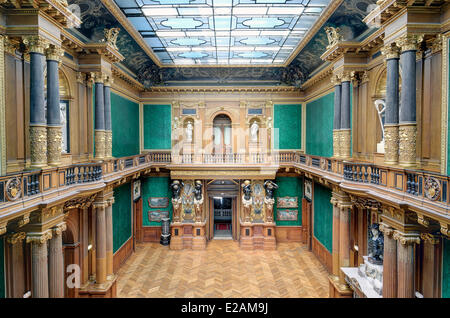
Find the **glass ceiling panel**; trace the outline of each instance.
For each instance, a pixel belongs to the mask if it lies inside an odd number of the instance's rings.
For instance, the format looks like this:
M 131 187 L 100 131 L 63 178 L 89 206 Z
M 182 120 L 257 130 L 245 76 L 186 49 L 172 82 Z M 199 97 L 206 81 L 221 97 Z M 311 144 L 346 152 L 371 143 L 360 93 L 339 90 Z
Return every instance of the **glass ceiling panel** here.
M 307 32 L 332 0 L 114 0 L 131 23 L 142 36 L 163 65 L 236 65 L 243 64 L 266 65 L 282 65 L 303 39 Z

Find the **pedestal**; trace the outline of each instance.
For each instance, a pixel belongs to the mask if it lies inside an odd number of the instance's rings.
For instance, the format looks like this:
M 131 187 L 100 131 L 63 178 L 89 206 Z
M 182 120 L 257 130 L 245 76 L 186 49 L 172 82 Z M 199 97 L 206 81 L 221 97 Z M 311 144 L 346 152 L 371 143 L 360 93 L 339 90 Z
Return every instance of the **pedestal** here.
M 160 244 L 164 246 L 168 246 L 170 243 L 170 235 L 171 237 L 170 230 L 170 219 L 168 218 L 162 218 L 161 221 L 162 229 L 161 233 Z

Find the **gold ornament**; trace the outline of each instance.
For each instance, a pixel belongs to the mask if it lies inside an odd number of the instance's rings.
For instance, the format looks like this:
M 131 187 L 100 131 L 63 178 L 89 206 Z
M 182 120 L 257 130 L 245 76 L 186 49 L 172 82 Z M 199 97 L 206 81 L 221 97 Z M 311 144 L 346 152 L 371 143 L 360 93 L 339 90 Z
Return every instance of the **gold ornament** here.
M 48 156 L 48 164 L 50 165 L 57 166 L 61 163 L 62 141 L 62 128 L 59 126 L 50 126 L 48 127 L 47 128 L 47 134 Z
M 399 142 L 399 137 L 398 133 L 399 127 L 397 126 L 385 126 L 385 157 L 384 162 L 387 164 L 397 164 L 399 155 L 398 156 Z
M 412 167 L 416 165 L 416 133 L 417 129 L 415 124 L 411 125 L 403 125 L 399 126 L 399 164 L 406 167 Z
M 30 152 L 31 162 L 31 166 L 39 168 L 47 165 L 47 127 L 43 126 L 30 126 L 30 141 L 31 147 Z

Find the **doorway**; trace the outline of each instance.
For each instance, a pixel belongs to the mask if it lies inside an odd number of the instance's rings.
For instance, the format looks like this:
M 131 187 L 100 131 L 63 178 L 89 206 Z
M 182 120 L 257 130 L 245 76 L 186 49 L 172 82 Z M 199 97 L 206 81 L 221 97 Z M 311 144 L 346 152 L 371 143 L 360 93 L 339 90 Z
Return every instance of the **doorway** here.
M 217 116 L 216 116 L 213 122 L 213 129 L 214 151 L 213 149 L 215 155 L 221 155 L 228 154 L 232 152 L 231 148 L 232 132 L 232 124 L 231 119 L 226 115 L 222 114 Z
M 216 239 L 232 239 L 232 217 L 233 211 L 232 206 L 233 198 L 229 197 L 213 197 L 213 208 L 214 222 L 213 231 L 214 229 L 213 238 Z

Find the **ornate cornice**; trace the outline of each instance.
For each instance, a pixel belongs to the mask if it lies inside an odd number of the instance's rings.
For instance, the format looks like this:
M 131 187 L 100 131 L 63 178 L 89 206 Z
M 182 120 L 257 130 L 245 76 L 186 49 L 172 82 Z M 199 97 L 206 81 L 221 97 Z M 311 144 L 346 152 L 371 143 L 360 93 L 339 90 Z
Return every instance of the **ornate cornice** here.
M 66 210 L 76 208 L 84 209 L 89 207 L 95 199 L 96 198 L 96 194 L 93 195 L 85 197 L 80 197 L 67 201 L 64 205 L 64 210 Z

